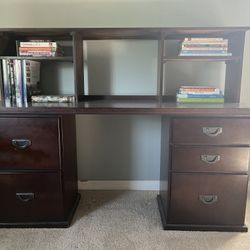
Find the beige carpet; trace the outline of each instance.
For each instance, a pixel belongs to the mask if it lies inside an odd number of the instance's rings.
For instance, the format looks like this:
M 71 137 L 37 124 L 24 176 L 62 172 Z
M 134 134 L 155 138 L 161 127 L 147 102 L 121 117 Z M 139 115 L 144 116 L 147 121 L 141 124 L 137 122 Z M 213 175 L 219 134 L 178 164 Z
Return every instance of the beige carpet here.
M 131 250 L 135 249 L 150 250 L 156 249 L 162 250 L 175 249 L 186 250 L 184 249 L 197 250 L 215 249 L 236 250 L 240 249 L 245 250 L 250 249 L 250 233 L 199 232 L 169 231 L 163 231 L 156 201 L 157 192 L 133 191 L 83 191 L 82 198 L 73 223 L 71 227 L 66 229 L 0 229 L 0 250 L 14 250 L 18 249 L 23 250 L 39 249 L 46 250 L 56 250 L 87 249 L 91 250 L 100 249 L 110 250 L 117 249 L 126 249 Z M 250 227 L 250 206 L 248 205 L 247 218 L 246 222 Z

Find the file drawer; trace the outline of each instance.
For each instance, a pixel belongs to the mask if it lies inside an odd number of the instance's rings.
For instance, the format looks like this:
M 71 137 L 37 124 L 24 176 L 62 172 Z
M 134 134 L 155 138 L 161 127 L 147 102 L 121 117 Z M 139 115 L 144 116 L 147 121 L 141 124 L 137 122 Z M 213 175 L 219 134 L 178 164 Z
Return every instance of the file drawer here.
M 234 147 L 198 146 L 200 147 L 190 146 L 172 146 L 172 171 L 181 172 L 218 172 L 224 173 L 243 172 L 247 173 L 248 169 L 249 161 L 249 148 Z
M 171 175 L 171 191 L 170 210 L 168 220 L 169 223 L 208 225 L 243 225 L 244 223 L 245 208 L 246 204 L 247 185 L 248 175 L 220 175 L 198 174 L 176 174 Z
M 230 145 L 234 144 L 241 145 L 250 145 L 250 119 L 243 119 L 209 118 L 198 118 L 186 119 L 182 118 L 180 119 L 173 119 L 172 127 L 173 125 L 172 142 L 175 143 L 202 144 L 212 144 Z
M 17 223 L 20 222 L 33 222 L 54 220 L 53 221 L 64 219 L 63 218 L 62 192 L 60 182 L 60 175 L 56 173 L 40 173 L 38 174 L 26 173 L 12 174 L 0 174 L 0 195 L 1 199 L 0 212 L 0 219 L 1 223 L 8 222 L 8 223 L 13 222 Z
M 34 170 L 43 169 L 57 169 L 60 167 L 59 156 L 59 119 L 55 117 L 31 118 L 26 117 L 24 118 L 0 118 L 0 170 L 21 169 L 30 169 Z

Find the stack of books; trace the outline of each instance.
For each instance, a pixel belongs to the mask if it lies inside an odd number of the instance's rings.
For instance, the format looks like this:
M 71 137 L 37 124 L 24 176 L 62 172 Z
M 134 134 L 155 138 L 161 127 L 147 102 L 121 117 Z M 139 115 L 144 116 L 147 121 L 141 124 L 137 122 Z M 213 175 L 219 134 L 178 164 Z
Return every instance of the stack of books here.
M 218 38 L 185 38 L 182 43 L 180 51 L 179 56 L 232 56 L 232 53 L 228 52 L 228 39 Z
M 45 40 L 31 40 L 29 41 L 18 41 L 16 42 L 17 48 L 17 52 L 18 56 L 41 57 L 50 57 L 63 56 L 63 51 L 61 47 L 57 42 Z
M 7 107 L 14 106 L 22 107 L 23 106 L 27 106 L 28 102 L 33 94 L 40 94 L 40 62 L 28 60 L 1 59 L 2 69 L 2 78 L 0 81 L 2 80 L 1 86 L 2 98 L 4 102 Z
M 176 97 L 178 103 L 224 103 L 224 96 L 221 92 L 219 88 L 206 86 L 184 86 L 180 87 L 179 92 Z

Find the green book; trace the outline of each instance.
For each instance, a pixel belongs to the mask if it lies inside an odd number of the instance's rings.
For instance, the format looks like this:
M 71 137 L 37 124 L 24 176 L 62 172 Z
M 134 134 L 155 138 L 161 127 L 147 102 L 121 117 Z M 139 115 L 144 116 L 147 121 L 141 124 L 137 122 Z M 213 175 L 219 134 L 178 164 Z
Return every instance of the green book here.
M 224 98 L 177 98 L 177 102 L 180 103 L 224 103 Z

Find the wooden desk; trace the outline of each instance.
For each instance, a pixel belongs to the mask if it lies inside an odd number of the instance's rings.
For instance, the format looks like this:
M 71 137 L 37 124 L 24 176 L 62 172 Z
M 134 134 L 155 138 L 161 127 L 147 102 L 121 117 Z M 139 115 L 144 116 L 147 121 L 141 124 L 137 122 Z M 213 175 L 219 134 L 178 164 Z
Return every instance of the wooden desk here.
M 180 27 L 172 28 L 165 28 L 89 28 L 47 29 L 0 29 L 0 60 L 22 60 L 24 57 L 17 56 L 16 41 L 35 39 L 63 41 L 72 43 L 71 53 L 60 57 L 37 57 L 25 58 L 47 63 L 73 62 L 74 78 L 72 82 L 75 91 L 76 103 L 68 104 L 34 104 L 21 108 L 0 106 L 0 146 L 2 154 L 0 154 L 0 194 L 1 198 L 0 215 L 0 227 L 65 227 L 69 226 L 80 197 L 77 190 L 75 114 L 111 114 L 158 115 L 162 116 L 161 175 L 161 187 L 158 199 L 164 229 L 198 230 L 247 231 L 244 223 L 247 188 L 250 136 L 250 106 L 240 104 L 241 80 L 245 35 L 249 27 Z M 143 39 L 156 40 L 158 44 L 157 82 L 155 88 L 158 92 L 153 96 L 126 97 L 102 96 L 88 96 L 84 91 L 84 71 L 83 40 L 104 40 L 106 39 Z M 226 104 L 178 104 L 165 100 L 175 100 L 164 93 L 164 68 L 167 63 L 176 62 L 220 62 L 226 64 L 224 95 Z M 180 42 L 187 37 L 198 38 L 222 38 L 228 40 L 228 49 L 232 56 L 179 56 L 177 50 L 173 56 L 168 56 L 165 46 L 168 40 Z

